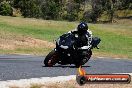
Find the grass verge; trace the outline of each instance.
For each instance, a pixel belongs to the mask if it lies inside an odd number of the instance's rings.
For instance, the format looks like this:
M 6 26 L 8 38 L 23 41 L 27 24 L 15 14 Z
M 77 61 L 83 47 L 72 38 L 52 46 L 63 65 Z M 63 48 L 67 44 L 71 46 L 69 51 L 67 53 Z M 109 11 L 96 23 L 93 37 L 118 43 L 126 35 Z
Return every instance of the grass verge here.
M 25 53 L 38 55 L 47 54 L 53 47 L 54 49 L 54 45 L 51 47 L 45 45 L 47 45 L 51 44 L 52 41 L 60 36 L 60 35 L 73 29 L 77 26 L 78 22 L 73 22 L 57 21 L 47 20 L 49 21 L 44 20 L 32 19 L 27 18 L 11 17 L 0 16 L 0 42 L 1 40 L 0 49 L 0 53 L 4 54 Z M 94 56 L 104 56 L 115 57 L 128 58 L 132 58 L 132 46 L 131 48 L 132 42 L 132 24 L 131 20 L 125 20 L 124 22 L 116 24 L 89 24 L 89 30 L 90 28 L 93 32 L 94 37 L 95 36 L 99 36 L 101 39 L 100 49 L 98 50 L 94 49 L 93 51 Z M 35 46 L 34 43 L 35 42 L 26 41 L 29 37 L 30 38 L 34 41 L 37 42 Z M 40 41 L 47 41 L 47 43 L 46 44 L 42 43 L 39 47 L 40 42 L 39 44 Z M 9 46 L 9 48 L 5 48 L 8 44 Z M 11 48 L 14 47 L 16 48 Z

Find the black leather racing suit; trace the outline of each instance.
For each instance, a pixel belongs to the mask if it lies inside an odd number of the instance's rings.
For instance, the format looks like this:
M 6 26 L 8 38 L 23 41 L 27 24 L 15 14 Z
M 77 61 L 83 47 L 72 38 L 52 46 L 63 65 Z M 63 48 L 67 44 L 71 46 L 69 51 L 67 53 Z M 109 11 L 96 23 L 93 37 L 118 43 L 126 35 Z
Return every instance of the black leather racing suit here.
M 77 33 L 79 32 L 75 30 L 77 29 L 74 30 L 67 33 L 72 33 L 75 37 L 75 42 L 74 46 L 75 44 L 75 49 L 83 49 L 88 50 L 88 55 L 85 57 L 83 58 L 87 58 L 85 59 L 89 60 L 92 54 L 91 47 L 92 47 L 91 43 L 92 45 L 92 41 L 93 37 L 92 39 L 92 33 L 89 29 L 84 33 L 83 34 Z

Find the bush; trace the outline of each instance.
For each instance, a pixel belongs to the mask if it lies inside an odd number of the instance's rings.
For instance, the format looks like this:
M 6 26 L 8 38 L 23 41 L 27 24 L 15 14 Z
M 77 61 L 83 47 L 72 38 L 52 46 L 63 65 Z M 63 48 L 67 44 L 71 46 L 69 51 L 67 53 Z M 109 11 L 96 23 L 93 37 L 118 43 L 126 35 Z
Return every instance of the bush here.
M 65 19 L 69 21 L 73 21 L 77 20 L 77 15 L 72 13 L 71 14 L 67 14 L 65 18 Z
M 4 1 L 0 3 L 0 15 L 9 16 L 11 16 L 13 12 L 11 5 L 7 2 Z
M 93 22 L 92 18 L 92 14 L 93 15 L 91 11 L 86 11 L 83 15 L 83 19 L 81 19 L 87 22 Z

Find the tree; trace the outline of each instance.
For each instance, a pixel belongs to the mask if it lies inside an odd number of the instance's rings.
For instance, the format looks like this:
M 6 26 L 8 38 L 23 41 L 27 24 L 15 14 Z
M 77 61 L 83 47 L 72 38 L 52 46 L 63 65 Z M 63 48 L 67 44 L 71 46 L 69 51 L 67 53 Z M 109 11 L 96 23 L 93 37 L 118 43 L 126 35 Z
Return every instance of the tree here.
M 13 12 L 11 5 L 9 3 L 5 1 L 4 1 L 0 3 L 0 15 L 9 16 L 11 16 Z
M 107 12 L 107 14 L 109 17 L 109 22 L 112 22 L 113 21 L 114 13 L 116 9 L 115 1 L 116 2 L 115 0 L 93 0 L 92 3 L 92 9 L 93 13 L 92 11 L 93 17 L 92 18 L 94 19 L 91 19 L 95 22 L 97 22 L 97 19 L 104 13 L 102 12 Z
M 103 11 L 103 4 L 104 4 L 103 0 L 92 0 L 92 18 L 91 16 L 92 21 L 96 23 L 98 18 L 100 17 Z
M 16 8 L 20 8 L 23 16 L 26 17 L 32 17 L 39 18 L 41 16 L 41 12 L 38 2 L 37 4 L 37 0 L 14 0 L 14 7 Z
M 132 10 L 132 0 L 116 0 L 116 4 L 118 8 L 118 10 L 122 10 L 129 9 L 131 8 Z
M 68 0 L 65 5 L 65 15 L 64 19 L 71 21 L 80 20 L 81 20 L 83 16 L 84 8 L 83 9 L 85 0 Z
M 66 13 L 65 19 L 70 20 L 68 21 L 73 21 L 77 20 L 78 14 L 76 8 L 77 10 L 77 6 L 75 2 L 74 4 L 74 1 L 69 1 L 66 5 L 66 9 L 67 15 Z
M 44 19 L 58 19 L 60 15 L 59 13 L 61 9 L 61 4 L 60 6 L 61 0 L 47 0 L 43 1 L 43 2 L 41 6 L 42 16 Z

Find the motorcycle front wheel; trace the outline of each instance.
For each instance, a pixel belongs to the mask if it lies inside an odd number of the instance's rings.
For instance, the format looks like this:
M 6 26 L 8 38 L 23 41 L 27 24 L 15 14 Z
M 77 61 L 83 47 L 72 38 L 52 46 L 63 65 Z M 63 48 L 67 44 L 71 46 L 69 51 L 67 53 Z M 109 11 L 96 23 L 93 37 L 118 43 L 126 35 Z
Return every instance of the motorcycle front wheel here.
M 45 57 L 44 62 L 45 66 L 47 67 L 51 67 L 56 64 L 57 60 L 57 53 L 53 50 Z

